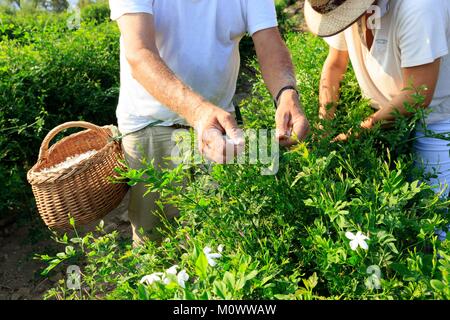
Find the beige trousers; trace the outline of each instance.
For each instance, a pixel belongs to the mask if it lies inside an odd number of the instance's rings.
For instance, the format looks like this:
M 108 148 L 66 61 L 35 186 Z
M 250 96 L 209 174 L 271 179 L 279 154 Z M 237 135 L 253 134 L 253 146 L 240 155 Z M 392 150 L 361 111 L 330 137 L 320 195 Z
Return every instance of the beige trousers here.
M 133 133 L 125 135 L 122 140 L 122 144 L 126 160 L 131 168 L 136 169 L 143 168 L 142 161 L 143 157 L 149 161 L 154 160 L 154 165 L 161 168 L 174 168 L 175 164 L 170 159 L 175 143 L 172 139 L 172 134 L 178 129 L 171 127 L 153 126 L 155 127 L 148 127 Z M 128 214 L 132 227 L 134 244 L 137 245 L 143 242 L 144 238 L 155 241 L 161 240 L 161 236 L 157 229 L 163 227 L 160 218 L 155 213 L 163 214 L 169 219 L 178 216 L 178 210 L 172 206 L 165 205 L 164 212 L 160 212 L 160 209 L 155 202 L 159 197 L 158 193 L 150 193 L 143 197 L 147 190 L 144 184 L 139 184 L 131 188 L 130 200 L 128 208 Z M 230 113 L 235 118 L 235 112 Z
M 164 168 L 171 168 L 176 167 L 170 159 L 171 153 L 176 143 L 171 140 L 172 134 L 176 129 L 171 127 L 154 126 L 156 127 L 148 127 L 124 136 L 122 144 L 126 160 L 132 169 L 139 169 L 143 168 L 142 161 L 143 157 L 150 162 L 153 158 L 155 167 Z M 161 236 L 157 229 L 163 227 L 161 220 L 157 214 L 164 214 L 168 218 L 172 218 L 178 215 L 178 211 L 173 206 L 165 206 L 163 213 L 155 202 L 159 196 L 157 193 L 150 193 L 143 197 L 147 190 L 144 184 L 142 183 L 131 188 L 130 200 L 128 210 L 129 217 L 132 227 L 133 237 L 133 241 L 135 245 L 141 244 L 144 239 L 156 241 L 160 240 Z

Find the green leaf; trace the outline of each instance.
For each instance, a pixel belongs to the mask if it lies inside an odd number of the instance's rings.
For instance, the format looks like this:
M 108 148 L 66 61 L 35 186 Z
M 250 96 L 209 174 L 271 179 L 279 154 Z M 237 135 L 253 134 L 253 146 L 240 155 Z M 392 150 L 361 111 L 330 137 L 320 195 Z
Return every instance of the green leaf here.
M 59 259 L 63 260 L 67 258 L 67 255 L 65 253 L 59 252 L 61 253 L 57 253 L 56 255 Z
M 201 299 L 199 300 L 210 300 L 210 294 L 207 292 L 203 292 L 205 293 L 201 294 L 199 298 Z
M 67 256 L 71 256 L 75 255 L 75 251 L 73 247 L 72 246 L 68 246 L 65 248 L 65 252 Z
M 214 282 L 213 287 L 213 292 L 219 297 L 224 300 L 228 300 L 229 299 L 229 295 L 227 291 L 227 289 L 224 283 L 222 282 L 216 281 L 218 282 Z
M 391 252 L 394 252 L 395 254 L 399 254 L 399 253 L 394 243 L 391 242 L 386 245 L 393 251 Z
M 73 217 L 70 217 L 69 222 L 70 225 L 74 228 L 75 228 L 75 221 Z
M 235 291 L 239 291 L 243 289 L 247 281 L 245 278 L 246 277 L 240 277 L 242 278 L 238 278 L 235 282 L 234 292 Z
M 431 280 L 430 283 L 433 289 L 437 291 L 441 291 L 445 290 L 446 287 L 445 287 L 444 283 L 439 280 Z
M 71 242 L 75 244 L 77 243 L 81 243 L 82 241 L 82 239 L 78 237 L 79 238 L 74 238 L 70 239 Z
M 186 289 L 185 289 L 183 293 L 183 299 L 186 300 L 195 300 L 195 298 L 194 294 L 190 291 Z
M 309 284 L 309 288 L 312 289 L 316 287 L 318 283 L 318 277 L 315 271 L 312 276 L 310 276 L 308 280 Z
M 259 271 L 257 270 L 253 270 L 253 271 L 249 273 L 249 274 L 245 276 L 246 281 L 248 281 L 254 278 L 258 275 Z
M 235 290 L 236 280 L 235 282 L 235 277 L 232 273 L 227 271 L 224 276 L 223 279 L 223 281 L 231 291 L 233 291 Z
M 144 285 L 140 284 L 138 286 L 138 296 L 140 300 L 149 300 L 149 298 L 148 294 L 147 289 Z
M 61 261 L 60 259 L 54 259 L 49 262 L 49 266 L 42 271 L 41 274 L 41 275 L 45 276 L 49 275 L 47 274 L 62 262 Z
M 205 279 L 207 278 L 207 272 L 208 262 L 206 257 L 204 253 L 202 252 L 201 251 L 195 263 L 195 269 L 196 273 L 200 278 Z

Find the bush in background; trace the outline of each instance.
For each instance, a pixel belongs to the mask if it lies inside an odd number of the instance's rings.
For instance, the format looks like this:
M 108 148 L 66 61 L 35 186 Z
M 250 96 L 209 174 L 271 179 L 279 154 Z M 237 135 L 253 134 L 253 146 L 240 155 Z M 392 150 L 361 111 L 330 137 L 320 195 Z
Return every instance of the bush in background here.
M 94 21 L 97 23 L 101 23 L 106 22 L 110 20 L 110 12 L 109 5 L 106 3 L 101 2 L 99 3 L 92 4 L 82 8 L 81 12 L 81 16 L 83 20 L 88 21 Z

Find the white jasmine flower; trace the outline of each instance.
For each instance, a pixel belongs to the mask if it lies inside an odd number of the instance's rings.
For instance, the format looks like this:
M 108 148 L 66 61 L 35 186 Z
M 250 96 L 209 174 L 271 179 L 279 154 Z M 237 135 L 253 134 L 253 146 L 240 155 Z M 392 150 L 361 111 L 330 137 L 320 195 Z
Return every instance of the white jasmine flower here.
M 177 274 L 177 271 L 178 265 L 175 265 L 166 270 L 166 274 L 175 275 Z
M 185 282 L 189 280 L 189 276 L 186 271 L 187 270 L 182 270 L 178 273 L 177 278 L 178 284 L 183 288 L 185 288 Z
M 224 245 L 220 244 L 222 245 L 219 245 L 217 249 L 218 249 L 219 253 L 222 253 L 224 248 Z
M 177 271 L 178 265 L 175 265 L 166 270 L 164 276 L 162 280 L 163 284 L 167 285 L 174 281 L 171 279 L 177 276 Z
M 180 287 L 185 288 L 185 282 L 189 280 L 189 276 L 186 271 L 187 270 L 182 270 L 177 274 L 178 265 L 175 265 L 167 269 L 164 274 L 160 272 L 145 276 L 141 279 L 140 283 L 146 283 L 147 285 L 151 285 L 156 282 L 161 282 L 165 285 L 169 285 L 169 284 L 177 282 Z
M 365 250 L 369 249 L 368 248 L 368 245 L 365 240 L 369 240 L 369 238 L 363 234 L 362 234 L 359 230 L 355 236 L 352 232 L 346 232 L 345 236 L 352 241 L 350 241 L 350 246 L 353 251 L 357 250 L 358 246 Z
M 142 284 L 146 283 L 148 285 L 152 285 L 153 283 L 161 281 L 161 276 L 164 274 L 160 273 L 152 273 L 154 274 L 147 275 L 143 277 L 140 281 L 141 285 Z
M 207 259 L 209 265 L 213 267 L 216 266 L 217 263 L 216 263 L 215 259 L 218 259 L 222 257 L 223 256 L 219 253 L 211 253 L 212 250 L 209 246 L 205 247 L 203 251 Z

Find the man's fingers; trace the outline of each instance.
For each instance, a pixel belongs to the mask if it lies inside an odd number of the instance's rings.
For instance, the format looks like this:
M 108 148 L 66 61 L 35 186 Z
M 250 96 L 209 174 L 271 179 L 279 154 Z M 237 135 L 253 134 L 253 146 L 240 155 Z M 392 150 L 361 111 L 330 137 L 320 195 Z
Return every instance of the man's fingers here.
M 304 140 L 309 132 L 310 128 L 309 123 L 305 116 L 301 115 L 300 115 L 293 120 L 292 124 L 290 124 L 292 128 L 293 136 L 291 133 L 289 136 L 279 140 L 281 145 L 286 146 L 284 147 L 289 147 L 299 143 L 299 141 Z
M 222 133 L 219 129 L 211 128 L 203 131 L 200 138 L 201 150 L 200 150 L 208 159 L 217 163 L 225 163 L 225 156 L 226 142 Z
M 288 139 L 291 135 L 290 124 L 291 115 L 289 113 L 285 113 L 279 114 L 277 111 L 276 120 L 276 136 L 280 141 Z
M 223 119 L 222 118 L 220 123 L 224 130 L 226 135 L 226 160 L 227 162 L 231 161 L 244 150 L 245 146 L 245 142 L 244 133 L 242 129 L 238 125 L 235 119 L 231 114 L 227 114 Z
M 206 131 L 202 134 L 201 149 L 202 154 L 206 155 L 206 158 L 217 163 L 222 164 L 233 162 L 235 157 L 243 150 L 244 144 L 240 145 L 236 145 L 234 141 L 228 138 L 222 134 L 221 130 L 213 128 Z
M 222 118 L 220 124 L 223 128 L 226 134 L 234 145 L 243 145 L 244 143 L 244 135 L 243 130 L 239 128 L 237 123 L 233 116 L 232 117 L 230 113 L 226 116 Z
M 223 152 L 221 152 L 221 147 L 219 151 L 216 146 L 205 144 L 202 150 L 202 154 L 206 157 L 206 159 L 218 164 L 222 164 L 226 163 L 226 160 Z
M 308 121 L 305 116 L 300 116 L 294 121 L 293 126 L 293 130 L 295 133 L 299 141 L 300 140 L 304 140 L 308 134 L 310 130 L 310 126 Z
M 227 163 L 234 159 L 234 157 L 244 149 L 245 145 L 244 132 L 238 127 L 237 123 L 232 115 L 228 113 L 218 109 L 215 114 L 206 115 L 203 121 L 199 121 L 196 128 L 199 138 L 199 151 L 209 160 L 219 163 Z
M 223 137 L 222 140 L 216 140 L 210 144 L 205 143 L 202 152 L 207 159 L 216 163 L 220 164 L 233 163 L 236 156 L 237 155 L 236 151 L 236 147 L 233 143 L 228 143 Z

